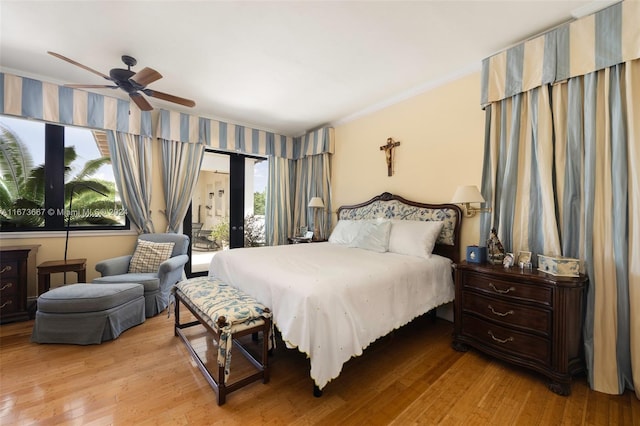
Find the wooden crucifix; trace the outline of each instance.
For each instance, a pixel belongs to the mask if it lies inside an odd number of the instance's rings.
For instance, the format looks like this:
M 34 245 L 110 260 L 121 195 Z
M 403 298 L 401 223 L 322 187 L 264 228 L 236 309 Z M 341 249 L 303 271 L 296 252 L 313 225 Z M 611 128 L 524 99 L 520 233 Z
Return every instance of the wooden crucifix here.
M 400 145 L 400 141 L 394 142 L 392 138 L 388 138 L 386 145 L 380 146 L 380 151 L 384 150 L 385 152 L 386 159 L 388 171 L 388 176 L 393 176 L 393 149 Z

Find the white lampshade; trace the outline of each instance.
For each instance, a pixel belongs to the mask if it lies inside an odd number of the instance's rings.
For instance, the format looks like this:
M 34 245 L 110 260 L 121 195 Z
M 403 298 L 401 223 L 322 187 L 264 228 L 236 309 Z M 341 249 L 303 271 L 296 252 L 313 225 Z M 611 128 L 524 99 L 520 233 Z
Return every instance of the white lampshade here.
M 308 205 L 308 207 L 315 208 L 324 208 L 324 204 L 321 198 L 319 197 L 312 197 Z
M 478 189 L 476 185 L 468 185 L 466 186 L 458 186 L 451 201 L 453 203 L 459 204 L 466 203 L 481 203 L 485 202 L 485 200 Z

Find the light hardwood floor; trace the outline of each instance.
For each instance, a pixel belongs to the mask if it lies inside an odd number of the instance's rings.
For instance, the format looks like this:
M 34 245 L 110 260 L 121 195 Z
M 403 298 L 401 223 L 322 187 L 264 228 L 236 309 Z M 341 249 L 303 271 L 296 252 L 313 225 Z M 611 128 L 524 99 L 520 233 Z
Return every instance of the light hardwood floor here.
M 0 325 L 0 424 L 166 425 L 261 424 L 384 425 L 388 424 L 465 425 L 640 425 L 640 402 L 630 390 L 617 397 L 590 390 L 584 377 L 575 378 L 570 397 L 559 396 L 547 390 L 544 378 L 539 375 L 495 361 L 474 351 L 459 353 L 450 348 L 452 324 L 443 320 L 432 323 L 429 318 L 421 318 L 371 345 L 362 356 L 348 361 L 339 378 L 327 385 L 321 398 L 313 398 L 308 360 L 296 350 L 287 350 L 281 342 L 270 359 L 272 367 L 271 381 L 267 384 L 256 382 L 228 395 L 226 405 L 217 406 L 214 393 L 195 366 L 182 342 L 173 335 L 173 315 L 167 319 L 166 312 L 124 333 L 116 340 L 93 346 L 41 345 L 28 342 L 34 321 Z M 194 329 L 192 339 L 205 352 L 208 346 L 202 332 Z M 236 350 L 232 374 L 242 374 L 241 356 Z

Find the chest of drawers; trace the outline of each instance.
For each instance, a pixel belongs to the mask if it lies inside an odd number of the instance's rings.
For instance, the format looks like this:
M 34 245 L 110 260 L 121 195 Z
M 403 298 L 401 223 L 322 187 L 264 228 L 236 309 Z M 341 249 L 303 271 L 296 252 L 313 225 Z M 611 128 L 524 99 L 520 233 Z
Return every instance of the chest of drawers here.
M 538 271 L 524 271 L 518 268 L 505 268 L 501 265 L 471 265 L 463 262 L 456 267 L 456 294 L 454 313 L 454 335 L 453 346 L 456 350 L 465 351 L 471 347 L 502 360 L 540 372 L 549 378 L 549 389 L 561 395 L 569 395 L 571 377 L 584 369 L 582 330 L 584 311 L 583 295 L 587 281 L 586 277 L 557 277 Z
M 27 260 L 30 249 L 24 250 L 4 250 L 0 251 L 0 323 L 5 323 L 15 321 L 28 320 L 29 316 L 27 308 Z

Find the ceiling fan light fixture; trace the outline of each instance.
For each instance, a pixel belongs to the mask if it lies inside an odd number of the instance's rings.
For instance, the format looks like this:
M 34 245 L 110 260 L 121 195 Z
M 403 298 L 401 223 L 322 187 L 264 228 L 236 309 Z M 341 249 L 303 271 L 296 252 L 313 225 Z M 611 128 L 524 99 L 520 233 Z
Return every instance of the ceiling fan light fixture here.
M 188 99 L 156 91 L 147 88 L 148 85 L 162 78 L 161 74 L 152 68 L 146 67 L 137 73 L 130 68 L 137 64 L 137 60 L 131 56 L 125 55 L 121 56 L 122 61 L 129 69 L 115 68 L 110 70 L 108 76 L 102 73 L 55 52 L 48 51 L 49 54 L 102 77 L 112 82 L 116 86 L 110 85 L 80 84 L 67 84 L 66 87 L 81 88 L 119 88 L 128 93 L 132 101 L 143 111 L 149 111 L 154 109 L 142 94 L 189 107 L 195 107 L 195 102 Z

